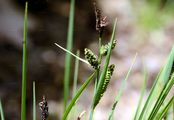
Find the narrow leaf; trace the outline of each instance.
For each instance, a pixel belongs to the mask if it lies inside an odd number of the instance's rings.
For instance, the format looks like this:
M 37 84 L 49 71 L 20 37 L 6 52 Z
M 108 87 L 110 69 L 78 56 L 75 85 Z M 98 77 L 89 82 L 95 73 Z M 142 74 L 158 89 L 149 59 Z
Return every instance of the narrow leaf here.
M 35 86 L 35 82 L 33 80 L 33 120 L 36 120 L 36 93 Z
M 3 108 L 2 107 L 1 98 L 0 100 L 0 110 L 1 120 L 5 120 L 4 115 Z
M 22 71 L 22 91 L 21 106 L 21 120 L 26 120 L 26 81 L 27 65 L 27 14 L 28 4 L 26 1 L 25 8 L 24 22 L 23 35 L 23 56 Z
M 69 82 L 70 76 L 71 60 L 71 55 L 66 53 L 65 62 L 65 66 L 64 81 L 64 108 L 65 110 L 68 102 L 69 90 Z M 75 0 L 71 0 L 70 6 L 69 21 L 68 30 L 67 41 L 67 45 L 66 49 L 69 51 L 73 50 L 72 49 L 73 43 L 73 36 L 74 24 L 74 20 L 75 4 Z
M 75 63 L 75 67 L 74 76 L 73 89 L 73 98 L 76 93 L 77 89 L 77 81 L 78 77 L 79 63 L 79 59 L 76 58 Z M 76 56 L 80 57 L 78 56 L 80 56 L 80 51 L 78 49 Z
M 142 102 L 146 88 L 147 84 L 147 70 L 148 69 L 144 68 L 144 83 L 141 91 L 141 95 L 138 103 L 137 109 L 135 115 L 134 120 L 138 120 L 137 119 L 139 115 L 140 110 L 142 105 Z
M 153 84 L 152 89 L 151 87 L 150 93 L 146 101 L 142 111 L 138 120 L 142 120 L 146 119 L 144 118 L 146 114 L 146 117 L 150 115 L 148 114 L 152 114 L 153 107 L 155 107 L 154 105 L 154 101 L 158 99 L 156 98 L 159 98 L 159 96 L 162 91 L 162 90 L 167 82 L 168 82 L 171 76 L 173 70 L 172 69 L 173 64 L 174 60 L 174 47 L 173 47 L 169 56 L 167 62 L 156 78 L 156 79 Z
M 95 71 L 84 83 L 79 89 L 76 94 L 71 101 L 64 113 L 62 120 L 66 120 L 68 116 L 69 113 L 76 102 L 80 96 L 81 94 L 90 82 L 93 78 L 95 74 Z
M 112 120 L 113 119 L 113 115 L 118 102 L 119 102 L 120 99 L 122 95 L 126 85 L 126 83 L 132 70 L 134 64 L 137 56 L 137 52 L 136 54 L 129 69 L 127 74 L 125 78 L 122 82 L 120 89 L 117 96 L 116 95 L 115 101 L 112 107 L 112 111 L 110 113 L 108 120 Z
M 166 83 L 161 92 L 160 95 L 157 100 L 154 106 L 150 115 L 148 119 L 151 120 L 152 120 L 156 117 L 157 113 L 159 110 L 164 101 L 168 94 L 174 84 L 174 74 L 173 74 L 170 80 Z
M 157 117 L 156 116 L 155 120 L 162 120 L 165 116 L 170 108 L 171 108 L 173 103 L 174 103 L 174 95 L 169 101 L 162 109 L 159 113 Z

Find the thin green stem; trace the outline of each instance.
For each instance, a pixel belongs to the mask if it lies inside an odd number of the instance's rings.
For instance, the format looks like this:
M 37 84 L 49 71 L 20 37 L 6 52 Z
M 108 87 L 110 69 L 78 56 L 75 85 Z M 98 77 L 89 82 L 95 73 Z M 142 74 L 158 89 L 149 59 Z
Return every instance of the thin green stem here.
M 27 14 L 28 4 L 26 1 L 25 8 L 24 23 L 23 38 L 23 56 L 22 71 L 22 91 L 21 106 L 21 120 L 26 120 L 26 81 L 27 65 Z
M 100 36 L 99 38 L 99 43 L 98 41 L 99 47 L 99 51 L 98 49 L 99 54 L 98 63 L 101 64 L 102 56 L 100 53 L 101 43 L 102 38 Z
M 98 57 L 99 55 L 98 60 L 98 64 L 100 65 L 102 60 L 102 55 L 100 54 L 101 42 L 101 37 L 99 37 L 99 44 L 98 42 L 99 46 L 98 54 L 99 52 Z M 96 86 L 99 86 L 98 85 L 98 84 L 100 73 L 100 67 L 97 69 L 97 73 Z M 98 87 L 96 87 L 96 88 L 97 88 Z
M 66 54 L 65 61 L 65 67 L 64 82 L 64 109 L 65 111 L 68 102 L 69 92 L 69 82 L 70 76 L 71 60 L 71 56 L 70 54 Z M 72 49 L 73 43 L 73 39 L 74 23 L 74 18 L 75 4 L 75 0 L 71 0 L 70 6 L 69 21 L 68 29 L 67 42 L 67 47 L 66 47 L 68 51 L 71 51 Z
M 6 120 L 4 118 L 4 114 L 2 106 L 1 99 L 0 100 L 0 110 L 1 120 Z
M 94 94 L 95 96 L 96 92 L 98 85 L 100 74 L 100 66 L 96 71 L 96 77 L 94 90 Z M 101 38 L 100 36 L 98 42 L 99 46 L 98 49 L 99 47 L 98 52 L 98 57 L 99 55 L 98 60 L 98 64 L 100 65 L 101 64 L 102 56 L 100 53 L 101 43 Z M 90 113 L 90 120 L 94 119 L 93 118 L 94 111 L 93 107 L 93 103 L 92 102 Z M 94 95 L 93 98 L 94 100 Z
M 95 74 L 95 71 L 84 83 L 79 89 L 76 94 L 71 101 L 64 113 L 62 120 L 66 120 L 68 116 L 69 113 L 74 105 L 77 101 L 81 94 L 90 82 L 93 78 Z
M 93 120 L 93 116 L 94 112 L 93 105 L 90 111 L 90 116 L 89 120 Z
M 36 93 L 35 86 L 35 82 L 33 80 L 33 120 L 36 120 Z
M 142 106 L 143 99 L 147 85 L 147 70 L 144 66 L 144 81 L 143 86 L 141 90 L 141 94 L 138 104 L 136 112 L 134 118 L 134 120 L 138 120 L 137 119 L 139 115 L 140 110 Z
M 149 117 L 148 120 L 153 120 L 153 118 L 155 118 L 157 114 L 157 113 L 159 110 L 164 101 L 172 87 L 174 83 L 174 75 L 172 75 L 171 79 L 167 82 L 163 88 L 163 89 L 160 94 L 160 95 L 157 100 L 155 104 Z
M 112 111 L 110 113 L 108 120 L 112 120 L 113 119 L 113 115 L 115 111 L 115 109 L 117 105 L 117 104 L 119 101 L 122 95 L 126 85 L 126 83 L 132 70 L 134 64 L 137 56 L 137 52 L 136 54 L 129 69 L 127 74 L 121 85 L 120 89 L 117 96 L 116 95 L 115 101 L 112 107 Z
M 83 59 L 71 52 L 59 45 L 60 44 L 55 43 L 55 45 L 64 51 L 68 53 L 74 57 L 82 62 L 83 62 L 89 65 L 89 62 Z
M 77 89 L 77 81 L 78 77 L 79 63 L 79 59 L 76 59 L 75 62 L 75 66 L 74 77 L 73 90 L 73 98 L 76 93 Z M 78 56 L 79 58 L 80 54 L 80 51 L 78 50 L 76 54 L 76 56 Z
M 144 105 L 139 117 L 138 120 L 143 120 L 144 116 L 147 111 L 153 96 L 155 89 L 155 88 L 157 84 L 162 71 L 160 71 L 157 76 L 150 91 L 150 93 Z

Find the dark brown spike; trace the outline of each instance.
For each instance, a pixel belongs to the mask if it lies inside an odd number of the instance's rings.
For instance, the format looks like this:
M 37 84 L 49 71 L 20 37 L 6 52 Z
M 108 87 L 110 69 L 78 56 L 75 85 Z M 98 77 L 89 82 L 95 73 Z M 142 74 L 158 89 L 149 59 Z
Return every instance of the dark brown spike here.
M 39 104 L 39 105 L 41 112 L 41 116 L 42 120 L 46 120 L 48 117 L 48 104 L 46 100 L 46 96 L 45 98 L 44 94 L 42 100 Z
M 94 4 L 94 7 L 96 19 L 96 29 L 99 33 L 100 37 L 102 36 L 104 28 L 108 25 L 107 17 L 105 16 L 106 17 L 102 17 L 101 10 L 99 9 L 98 8 L 96 4 L 96 2 L 92 3 Z

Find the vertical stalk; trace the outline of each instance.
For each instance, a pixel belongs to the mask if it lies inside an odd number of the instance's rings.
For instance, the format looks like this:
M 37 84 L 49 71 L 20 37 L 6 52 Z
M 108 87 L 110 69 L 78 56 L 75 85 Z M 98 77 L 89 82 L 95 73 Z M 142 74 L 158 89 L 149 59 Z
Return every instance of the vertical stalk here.
M 33 120 L 36 120 L 36 97 L 35 84 L 35 80 L 33 83 Z
M 98 40 L 99 48 L 98 48 L 98 52 L 99 54 L 98 55 L 99 57 L 98 57 L 98 63 L 101 64 L 101 60 L 102 60 L 102 55 L 100 54 L 100 48 L 101 48 L 101 37 L 99 37 L 99 41 Z M 100 76 L 100 67 L 97 69 L 97 79 L 96 79 L 96 86 L 98 85 L 99 76 Z M 97 87 L 96 88 L 97 88 Z
M 73 91 L 73 98 L 76 93 L 77 89 L 77 83 L 78 75 L 79 65 L 79 61 L 76 57 L 75 63 L 75 67 L 74 76 Z M 79 58 L 80 55 L 80 51 L 78 50 L 76 54 Z
M 68 102 L 69 90 L 69 83 L 70 75 L 71 59 L 71 55 L 67 53 L 66 52 L 65 63 L 65 67 L 64 82 L 64 109 L 65 111 Z M 68 31 L 67 40 L 67 45 L 66 49 L 70 51 L 72 50 L 73 40 L 73 36 L 74 22 L 74 18 L 75 4 L 75 0 L 71 0 L 70 10 L 69 19 Z
M 1 99 L 0 100 L 0 110 L 1 120 L 4 120 L 4 115 L 2 106 Z
M 21 120 L 26 120 L 26 81 L 27 65 L 27 14 L 28 4 L 26 1 L 25 8 L 24 22 L 23 37 L 23 56 L 22 71 L 22 91 L 21 106 Z
M 94 94 L 93 98 L 94 100 L 94 96 L 95 96 L 98 85 L 100 74 L 100 66 L 96 71 L 96 79 L 94 89 Z M 100 35 L 98 42 L 99 46 L 98 47 L 98 63 L 100 64 L 102 59 L 102 55 L 100 54 L 101 42 L 101 37 Z M 93 118 L 94 111 L 93 106 L 93 102 L 92 100 L 92 104 L 90 112 L 90 120 L 94 119 Z

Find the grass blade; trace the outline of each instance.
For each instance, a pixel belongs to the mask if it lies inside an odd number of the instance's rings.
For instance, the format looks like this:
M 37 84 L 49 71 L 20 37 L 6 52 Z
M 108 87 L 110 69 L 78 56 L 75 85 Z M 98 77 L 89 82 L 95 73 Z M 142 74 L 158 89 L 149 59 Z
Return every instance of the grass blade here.
M 76 102 L 80 96 L 81 94 L 90 82 L 93 78 L 95 74 L 95 71 L 83 84 L 79 89 L 76 94 L 71 101 L 64 113 L 62 120 L 66 120 L 68 116 L 69 113 Z
M 68 102 L 69 90 L 69 83 L 70 75 L 71 59 L 71 55 L 67 53 L 66 52 L 65 62 L 65 66 L 64 81 L 64 108 L 65 110 Z M 70 7 L 69 22 L 68 29 L 67 42 L 66 49 L 69 51 L 71 51 L 73 44 L 73 38 L 74 22 L 74 18 L 75 4 L 75 0 L 71 0 Z
M 156 116 L 155 120 L 162 120 L 165 116 L 170 108 L 171 108 L 173 103 L 174 103 L 174 95 L 169 101 L 159 113 L 157 117 Z
M 21 106 L 21 120 L 25 120 L 26 118 L 26 81 L 27 65 L 27 15 L 28 9 L 27 11 L 28 7 L 28 3 L 26 1 L 25 8 L 24 23 L 23 38 L 23 56 L 22 71 L 22 91 Z
M 36 120 L 36 94 L 35 85 L 35 81 L 33 81 L 33 120 Z
M 78 77 L 79 63 L 79 59 L 76 58 L 75 62 L 75 66 L 74 77 L 73 90 L 73 98 L 76 93 L 77 89 L 77 81 Z M 76 56 L 80 57 L 78 56 L 80 56 L 80 51 L 78 49 Z
M 72 96 L 74 97 L 77 91 L 77 86 L 78 76 L 79 64 L 79 60 L 77 57 L 75 60 L 75 66 L 74 75 L 73 88 L 73 94 L 72 92 L 73 95 Z M 76 119 L 74 118 L 73 118 L 76 112 L 76 107 L 75 104 L 72 110 L 72 111 L 69 116 L 70 116 L 71 119 Z M 80 56 L 80 52 L 81 51 L 77 50 L 76 55 L 78 58 Z
M 162 71 L 162 69 L 158 74 L 154 82 L 149 95 L 144 105 L 139 117 L 138 120 L 140 120 L 144 119 L 144 116 L 147 111 L 148 111 L 149 107 L 151 104 L 150 104 L 153 98 L 154 93 L 153 95 L 154 92 L 155 94 L 154 90 L 155 92 L 155 88 L 157 85 L 158 81 Z
M 0 100 L 0 110 L 1 120 L 5 120 L 4 115 L 3 108 L 2 107 L 1 98 Z
M 174 68 L 172 68 L 174 64 L 174 47 L 173 47 L 169 56 L 166 64 L 164 68 L 160 77 L 161 78 L 159 79 L 163 81 L 163 85 L 164 84 L 169 81 L 172 74 Z
M 131 72 L 137 56 L 137 52 L 136 54 L 129 69 L 127 74 L 125 78 L 122 82 L 119 92 L 115 99 L 115 101 L 113 105 L 112 110 L 110 113 L 108 120 L 112 120 L 113 119 L 113 115 L 118 102 L 120 99 L 123 93 L 124 88 L 125 90 L 126 83 Z
M 160 95 L 157 100 L 154 107 L 153 108 L 151 113 L 148 119 L 151 120 L 152 120 L 156 117 L 157 113 L 159 110 L 164 101 L 168 94 L 174 84 L 174 73 L 171 78 L 165 85 L 163 88 L 163 89 L 160 94 Z
M 77 56 L 71 52 L 67 50 L 58 44 L 56 42 L 55 45 L 61 49 L 74 57 L 82 62 L 83 62 L 89 65 L 89 62 Z
M 167 82 L 169 81 L 171 74 L 172 70 L 173 72 L 172 68 L 174 59 L 174 47 L 173 47 L 171 52 L 169 56 L 166 64 L 162 70 L 161 70 L 153 84 L 152 89 L 151 87 L 150 93 L 147 99 L 140 115 L 140 116 L 138 120 L 144 120 L 145 115 L 145 113 L 147 117 L 150 113 L 151 115 L 151 111 L 152 111 L 155 99 L 155 98 L 159 97 L 160 91 L 162 92 L 162 89 Z
M 143 97 L 146 89 L 147 83 L 147 70 L 148 69 L 144 68 L 144 82 L 141 92 L 140 99 L 138 103 L 137 109 L 134 117 L 134 120 L 138 120 L 137 119 L 139 115 L 139 114 L 142 104 Z

